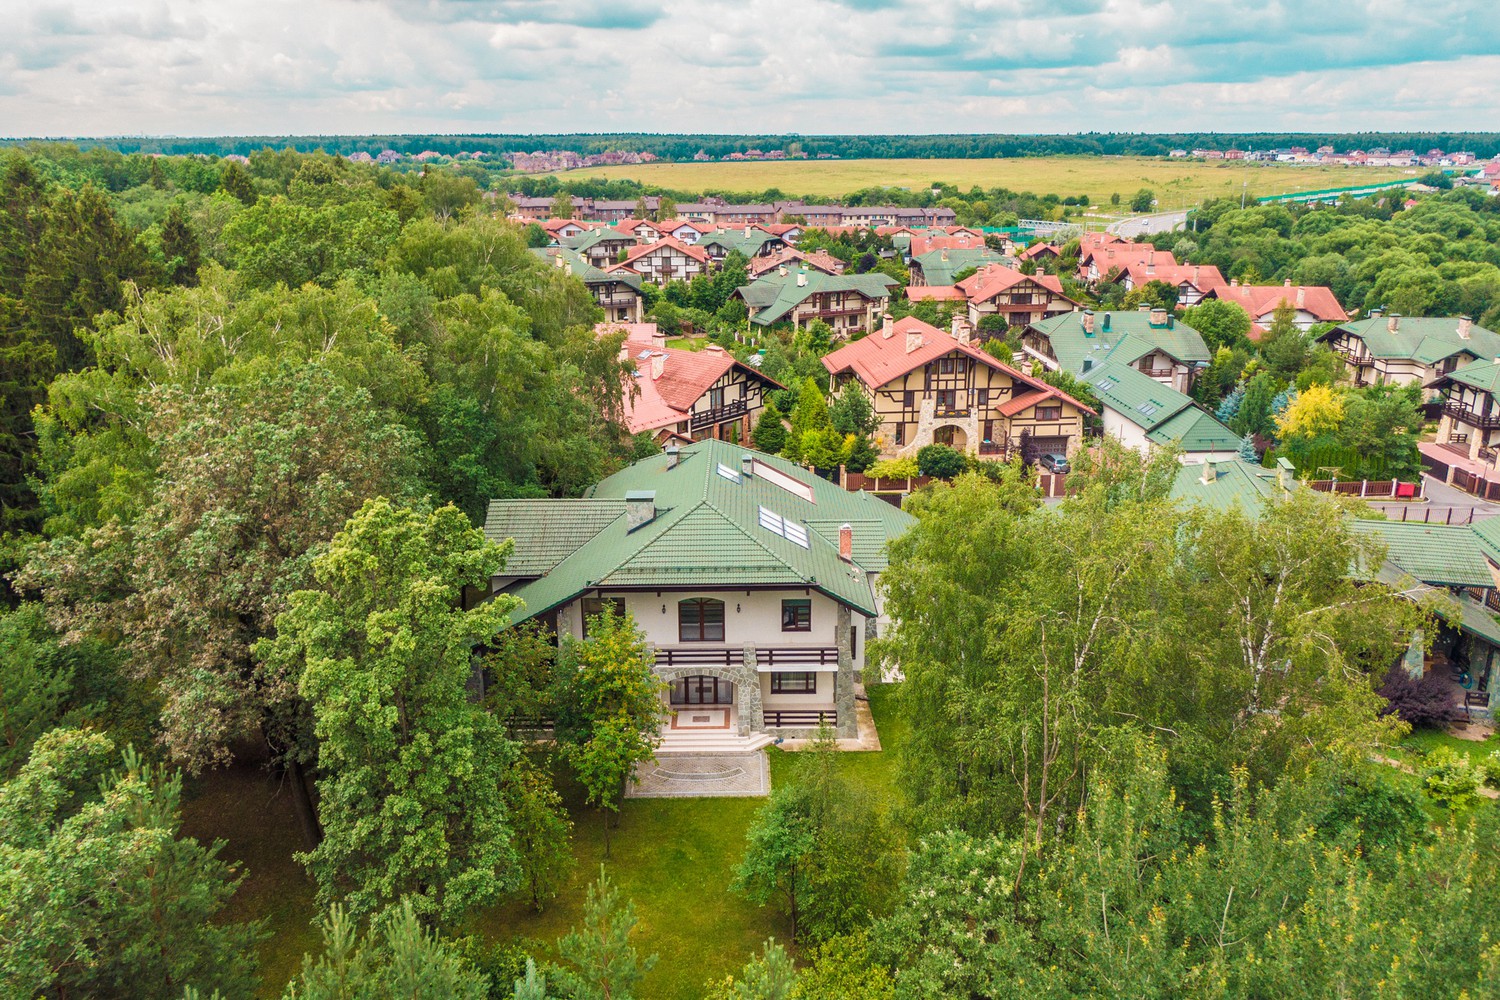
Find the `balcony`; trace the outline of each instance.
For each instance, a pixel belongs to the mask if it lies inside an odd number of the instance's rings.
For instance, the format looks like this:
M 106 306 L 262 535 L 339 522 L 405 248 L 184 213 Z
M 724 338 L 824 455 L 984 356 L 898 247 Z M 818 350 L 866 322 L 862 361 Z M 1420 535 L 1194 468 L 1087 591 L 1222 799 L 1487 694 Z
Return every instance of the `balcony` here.
M 1500 413 L 1492 414 L 1479 414 L 1460 403 L 1448 400 L 1443 407 L 1443 414 L 1450 417 L 1459 422 L 1482 429 L 1489 429 L 1500 428 Z
M 658 647 L 655 651 L 655 664 L 659 667 L 734 667 L 743 666 L 746 647 L 713 645 L 705 643 L 703 647 L 689 646 Z M 757 665 L 761 670 L 795 668 L 837 667 L 839 663 L 839 649 L 835 646 L 752 647 Z
M 1140 371 L 1145 374 L 1154 379 L 1170 379 L 1173 375 L 1173 368 L 1141 368 Z
M 697 430 L 719 424 L 743 416 L 748 410 L 746 400 L 738 399 L 704 411 L 693 413 L 690 419 L 690 430 Z
M 965 418 L 971 415 L 972 410 L 970 407 L 944 406 L 936 406 L 934 410 L 934 418 Z

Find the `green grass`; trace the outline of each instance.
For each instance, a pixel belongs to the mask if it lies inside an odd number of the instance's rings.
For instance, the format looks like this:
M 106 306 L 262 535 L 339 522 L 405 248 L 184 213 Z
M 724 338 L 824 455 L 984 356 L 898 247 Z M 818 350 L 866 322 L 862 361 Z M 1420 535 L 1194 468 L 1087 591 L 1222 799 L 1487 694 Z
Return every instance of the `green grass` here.
M 635 906 L 639 920 L 635 942 L 641 954 L 659 954 L 658 964 L 644 982 L 640 995 L 663 1000 L 694 1000 L 706 981 L 737 971 L 769 935 L 785 941 L 790 931 L 780 913 L 754 905 L 728 890 L 753 816 L 764 798 L 630 799 L 623 803 L 619 826 L 610 830 L 611 856 L 605 859 L 603 817 L 580 803 L 577 789 L 565 781 L 561 787 L 575 820 L 573 845 L 577 863 L 567 884 L 539 915 L 519 900 L 476 915 L 470 930 L 495 943 L 529 938 L 543 945 L 539 958 L 556 960 L 555 941 L 580 920 L 587 886 L 597 879 L 601 864 Z M 248 873 L 225 917 L 232 920 L 265 919 L 272 934 L 261 950 L 263 997 L 279 997 L 287 981 L 299 970 L 303 954 L 317 949 L 321 939 L 310 924 L 316 915 L 313 885 L 291 855 L 301 848 L 288 798 L 264 771 L 245 766 L 211 774 L 190 784 L 184 811 L 184 833 L 206 840 L 226 839 L 225 858 L 238 861 Z M 850 779 L 894 805 L 894 751 L 903 733 L 892 716 L 889 686 L 871 689 L 871 706 L 879 725 L 883 751 L 842 753 L 838 765 Z M 793 754 L 771 749 L 772 783 L 793 765 Z
M 1416 170 L 1318 165 L 1296 165 L 1234 161 L 1217 162 L 1136 157 L 1054 156 L 1004 159 L 853 159 L 849 160 L 664 163 L 587 168 L 556 174 L 566 180 L 588 178 L 629 179 L 680 191 L 728 190 L 753 193 L 775 187 L 795 196 L 836 197 L 865 188 L 888 186 L 920 191 L 935 182 L 950 182 L 965 191 L 975 185 L 1039 194 L 1087 195 L 1095 209 L 1110 210 L 1110 194 L 1119 193 L 1125 205 L 1140 187 L 1152 188 L 1163 211 L 1194 205 L 1209 197 L 1239 195 L 1243 189 L 1261 196 L 1377 182 L 1415 176 Z
M 182 832 L 206 842 L 218 839 L 227 841 L 221 857 L 237 863 L 246 876 L 222 917 L 230 922 L 264 919 L 271 935 L 260 947 L 261 973 L 265 985 L 259 995 L 269 998 L 280 997 L 288 980 L 300 970 L 303 954 L 319 949 L 322 936 L 311 926 L 316 913 L 313 882 L 291 855 L 303 848 L 288 794 L 270 774 L 254 765 L 244 765 L 208 774 L 185 784 Z
M 1445 747 L 1461 755 L 1469 757 L 1472 762 L 1477 764 L 1491 753 L 1500 750 L 1500 741 L 1493 737 L 1482 741 L 1462 739 L 1440 730 L 1423 728 L 1414 730 L 1401 744 L 1413 757 L 1423 757 L 1440 747 Z

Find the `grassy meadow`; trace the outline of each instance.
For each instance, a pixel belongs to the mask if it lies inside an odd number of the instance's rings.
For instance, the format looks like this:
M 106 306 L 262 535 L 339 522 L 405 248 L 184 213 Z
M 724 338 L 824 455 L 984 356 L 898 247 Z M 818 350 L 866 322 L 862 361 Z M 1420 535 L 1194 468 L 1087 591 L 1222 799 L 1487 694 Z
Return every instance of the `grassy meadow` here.
M 837 197 L 855 190 L 881 186 L 917 189 L 939 182 L 953 183 L 964 191 L 975 185 L 1066 197 L 1086 194 L 1093 205 L 1108 205 L 1111 194 L 1118 192 L 1125 203 L 1142 186 L 1155 191 L 1163 211 L 1196 204 L 1210 197 L 1239 194 L 1245 184 L 1251 193 L 1261 196 L 1406 178 L 1419 172 L 1410 169 L 1179 160 L 1139 157 L 1056 156 L 1006 159 L 886 159 L 663 163 L 586 168 L 556 174 L 564 179 L 626 179 L 683 191 L 724 190 L 751 192 L 777 188 L 791 196 Z
M 575 823 L 573 846 L 577 863 L 566 887 L 539 914 L 521 900 L 477 914 L 470 929 L 486 941 L 502 943 L 524 938 L 541 944 L 537 959 L 556 960 L 555 940 L 580 920 L 587 885 L 597 879 L 601 863 L 635 906 L 639 920 L 634 940 L 642 955 L 659 954 L 658 964 L 644 982 L 640 995 L 665 1000 L 697 1000 L 706 981 L 738 971 L 768 936 L 785 942 L 790 925 L 778 912 L 753 905 L 729 890 L 751 820 L 764 798 L 626 799 L 618 827 L 610 830 L 611 857 L 605 859 L 602 817 L 582 804 L 576 787 L 560 786 Z M 322 940 L 311 924 L 317 915 L 313 884 L 291 855 L 301 849 L 289 799 L 265 771 L 246 765 L 191 780 L 185 791 L 184 832 L 205 841 L 226 840 L 223 858 L 237 862 L 247 875 L 224 916 L 231 920 L 264 919 L 271 934 L 260 951 L 264 998 L 280 998 L 288 980 L 300 969 L 303 953 L 319 949 Z M 894 751 L 902 736 L 890 704 L 889 687 L 873 688 L 870 700 L 884 750 L 841 754 L 840 763 L 850 781 L 894 804 Z M 793 755 L 771 748 L 772 784 L 787 773 Z

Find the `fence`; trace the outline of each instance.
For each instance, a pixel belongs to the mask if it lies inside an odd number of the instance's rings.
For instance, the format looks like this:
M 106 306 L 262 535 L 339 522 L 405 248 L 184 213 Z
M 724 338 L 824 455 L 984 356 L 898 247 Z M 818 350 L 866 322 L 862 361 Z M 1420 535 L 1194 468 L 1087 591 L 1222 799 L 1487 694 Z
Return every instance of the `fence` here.
M 1424 487 L 1422 483 L 1406 483 L 1395 480 L 1361 480 L 1357 481 L 1321 480 L 1314 480 L 1307 483 L 1310 488 L 1316 491 L 1337 493 L 1341 495 L 1356 496 L 1363 498 L 1389 498 L 1397 500 L 1425 500 Z
M 1394 521 L 1452 525 L 1465 525 L 1473 523 L 1476 507 L 1412 507 L 1402 504 L 1399 510 L 1399 516 L 1394 509 L 1382 508 L 1388 519 Z

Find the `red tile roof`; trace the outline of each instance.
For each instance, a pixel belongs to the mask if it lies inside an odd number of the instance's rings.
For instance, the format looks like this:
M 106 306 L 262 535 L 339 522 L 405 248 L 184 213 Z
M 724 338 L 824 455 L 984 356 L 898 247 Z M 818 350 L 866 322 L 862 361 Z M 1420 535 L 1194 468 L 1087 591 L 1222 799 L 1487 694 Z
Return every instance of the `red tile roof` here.
M 964 292 L 956 286 L 939 286 L 909 285 L 906 289 L 906 295 L 909 301 L 941 301 L 948 300 L 965 301 Z
M 930 362 L 957 351 L 982 364 L 1010 375 L 1015 385 L 1028 387 L 1032 392 L 1041 393 L 1038 399 L 1050 396 L 1069 402 L 1085 412 L 1096 412 L 1061 391 L 1002 362 L 972 344 L 962 344 L 949 333 L 909 315 L 892 324 L 890 336 L 880 329 L 823 357 L 822 362 L 830 373 L 853 372 L 868 388 L 873 390 Z M 908 351 L 908 334 L 915 338 L 913 349 Z
M 709 261 L 708 254 L 696 246 L 687 244 L 673 236 L 664 236 L 655 242 L 642 244 L 627 249 L 625 259 L 614 267 L 626 267 L 645 256 L 666 249 L 674 249 L 705 264 Z
M 642 340 L 627 339 L 620 354 L 634 361 L 638 375 L 630 376 L 626 386 L 625 425 L 631 434 L 672 425 L 689 419 L 692 407 L 724 374 L 735 368 L 745 371 L 777 388 L 785 388 L 754 369 L 742 364 L 726 351 L 712 345 L 700 351 L 654 346 L 649 338 Z
M 1321 286 L 1296 286 L 1284 285 L 1223 285 L 1214 289 L 1212 293 L 1216 298 L 1237 303 L 1249 313 L 1253 321 L 1251 335 L 1254 340 L 1267 329 L 1260 321 L 1271 316 L 1282 301 L 1289 302 L 1294 308 L 1311 314 L 1319 322 L 1343 322 L 1349 318 L 1329 288 Z
M 814 269 L 830 275 L 843 273 L 846 265 L 843 261 L 821 250 L 805 252 L 790 248 L 784 248 L 768 256 L 753 258 L 749 264 L 749 273 L 753 276 L 759 276 L 794 261 L 804 262 Z
M 1029 282 L 1037 285 L 1051 293 L 1071 302 L 1064 294 L 1059 276 L 1040 274 L 1028 275 L 1000 264 L 991 264 L 955 285 L 970 302 L 983 302 L 1017 285 Z
M 999 412 L 1008 417 L 1012 417 L 1045 400 L 1053 397 L 1053 393 L 1040 390 L 1036 390 L 1014 397 L 999 407 Z

